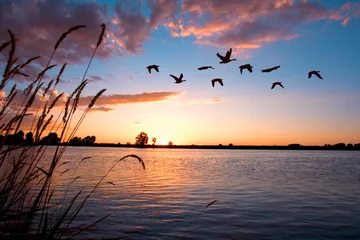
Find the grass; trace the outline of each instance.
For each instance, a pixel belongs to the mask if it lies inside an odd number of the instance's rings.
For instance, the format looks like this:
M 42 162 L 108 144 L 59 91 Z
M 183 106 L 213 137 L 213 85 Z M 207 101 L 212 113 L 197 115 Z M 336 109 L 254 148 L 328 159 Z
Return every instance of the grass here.
M 67 196 L 68 190 L 79 177 L 72 177 L 67 184 L 67 189 L 61 199 L 53 198 L 57 191 L 52 182 L 56 172 L 60 167 L 64 167 L 68 162 L 61 161 L 63 155 L 66 150 L 67 146 L 58 144 L 62 142 L 67 142 L 73 137 L 90 110 L 95 105 L 96 101 L 107 89 L 102 89 L 94 97 L 77 120 L 73 123 L 74 114 L 78 111 L 78 104 L 82 93 L 87 84 L 86 75 L 98 48 L 102 43 L 106 29 L 106 25 L 102 23 L 98 40 L 81 81 L 71 94 L 60 93 L 56 98 L 52 95 L 59 83 L 62 75 L 66 68 L 65 62 L 54 79 L 46 83 L 44 77 L 47 71 L 58 66 L 55 64 L 51 64 L 56 51 L 63 41 L 74 31 L 82 31 L 87 27 L 83 25 L 75 26 L 62 34 L 56 43 L 47 64 L 34 79 L 30 79 L 30 84 L 23 90 L 19 90 L 12 80 L 18 75 L 29 78 L 29 76 L 24 72 L 24 68 L 40 58 L 42 56 L 36 56 L 18 64 L 20 60 L 16 56 L 16 48 L 17 40 L 12 31 L 8 29 L 9 41 L 0 45 L 0 52 L 8 51 L 7 59 L 0 84 L 0 92 L 10 89 L 6 97 L 2 98 L 0 102 L 0 129 L 2 136 L 0 143 L 0 239 L 49 239 L 72 238 L 109 216 L 100 216 L 98 220 L 92 224 L 78 228 L 73 226 L 74 221 L 87 201 L 102 183 L 107 184 L 104 180 L 117 164 L 127 158 L 136 158 L 145 170 L 145 165 L 142 159 L 135 155 L 128 155 L 120 158 L 88 193 L 84 194 L 81 190 L 72 196 Z M 17 137 L 25 135 L 20 130 L 29 116 L 33 118 L 29 132 L 33 133 L 29 137 L 32 141 L 26 143 L 14 141 Z M 49 161 L 43 156 L 49 152 L 48 143 L 53 141 L 49 133 L 48 138 L 44 138 L 46 132 L 52 132 L 57 134 L 51 136 L 56 138 L 55 150 Z M 70 170 L 76 171 L 80 164 L 88 158 L 79 159 L 76 169 L 65 169 L 60 175 L 69 174 Z M 37 96 L 42 98 L 39 104 L 35 105 Z M 55 107 L 62 110 L 57 114 L 53 113 Z M 65 99 L 65 104 L 61 104 L 60 99 Z M 77 231 L 64 231 L 71 228 Z

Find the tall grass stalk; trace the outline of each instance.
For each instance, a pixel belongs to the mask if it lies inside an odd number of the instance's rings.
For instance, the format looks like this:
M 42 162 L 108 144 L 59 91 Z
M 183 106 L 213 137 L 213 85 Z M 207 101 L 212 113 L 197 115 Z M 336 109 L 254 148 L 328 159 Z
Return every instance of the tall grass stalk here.
M 72 32 L 85 27 L 81 25 L 73 27 L 63 33 L 55 45 L 48 63 L 35 79 L 31 79 L 29 85 L 22 91 L 16 90 L 16 84 L 9 85 L 17 74 L 27 76 L 23 71 L 24 67 L 36 60 L 41 56 L 33 57 L 21 64 L 17 64 L 20 60 L 16 56 L 16 39 L 14 34 L 8 29 L 10 40 L 0 45 L 0 52 L 9 51 L 8 56 L 0 85 L 0 90 L 10 89 L 8 96 L 1 101 L 0 122 L 0 239 L 57 239 L 65 237 L 74 237 L 110 215 L 100 216 L 97 221 L 81 228 L 76 232 L 64 233 L 63 229 L 72 227 L 77 217 L 87 201 L 117 164 L 127 158 L 134 158 L 138 160 L 145 170 L 145 165 L 142 159 L 135 155 L 128 155 L 119 159 L 91 189 L 90 193 L 84 194 L 82 189 L 69 197 L 69 190 L 79 177 L 74 178 L 76 170 L 86 158 L 82 159 L 75 169 L 67 168 L 59 173 L 61 167 L 66 166 L 67 162 L 60 162 L 67 147 L 68 146 L 60 143 L 69 141 L 74 135 L 96 101 L 107 89 L 103 89 L 94 96 L 75 124 L 71 124 L 72 119 L 77 111 L 82 92 L 87 84 L 85 77 L 96 52 L 102 41 L 105 33 L 105 25 L 103 23 L 97 44 L 90 59 L 80 84 L 68 97 L 65 105 L 59 105 L 66 94 L 61 92 L 55 99 L 53 95 L 67 64 L 65 62 L 56 77 L 46 85 L 43 79 L 45 73 L 57 65 L 50 65 L 56 51 L 64 39 Z M 59 178 L 69 174 L 73 172 L 71 177 L 67 184 L 66 190 L 61 197 L 54 197 L 59 190 L 53 183 L 54 177 Z M 29 116 L 33 117 L 30 129 L 31 134 L 24 139 L 24 133 L 20 130 Z M 48 144 L 55 145 L 49 159 L 45 157 L 49 151 Z M 33 106 L 37 98 L 42 99 L 38 106 Z M 51 133 L 55 129 L 56 133 L 45 136 L 49 129 Z M 45 90 L 40 92 L 44 84 Z

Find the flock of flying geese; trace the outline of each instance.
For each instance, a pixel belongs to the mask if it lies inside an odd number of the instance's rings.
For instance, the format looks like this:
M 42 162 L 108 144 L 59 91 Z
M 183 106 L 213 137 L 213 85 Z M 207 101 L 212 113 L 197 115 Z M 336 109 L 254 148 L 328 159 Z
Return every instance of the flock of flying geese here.
M 217 56 L 221 61 L 218 63 L 223 64 L 224 64 L 228 63 L 232 61 L 236 61 L 236 59 L 230 59 L 232 53 L 232 49 L 230 48 L 227 52 L 225 56 L 223 56 L 218 53 L 216 54 Z M 253 66 L 249 64 L 244 64 L 239 67 L 240 71 L 241 75 L 244 69 L 248 70 L 251 74 L 252 72 Z M 174 83 L 178 84 L 184 82 L 183 78 L 183 74 L 181 73 L 179 77 L 175 76 L 171 74 L 170 75 L 175 81 Z M 315 70 L 313 71 L 308 72 L 308 78 L 310 79 L 312 75 L 314 75 L 318 77 L 318 78 L 322 80 L 323 79 L 321 75 L 320 76 L 320 71 Z M 153 69 L 158 72 L 159 72 L 159 65 L 150 65 L 145 68 L 147 68 L 149 73 L 151 74 L 151 70 Z M 268 73 L 277 69 L 280 68 L 280 65 L 261 70 L 261 72 Z M 216 82 L 218 82 L 222 87 L 223 85 L 223 79 L 219 78 L 216 78 L 212 80 L 211 79 L 212 85 L 214 88 Z M 203 66 L 198 68 L 198 70 L 214 69 L 216 69 L 211 66 Z M 271 89 L 278 85 L 283 88 L 282 82 L 273 82 L 272 85 Z

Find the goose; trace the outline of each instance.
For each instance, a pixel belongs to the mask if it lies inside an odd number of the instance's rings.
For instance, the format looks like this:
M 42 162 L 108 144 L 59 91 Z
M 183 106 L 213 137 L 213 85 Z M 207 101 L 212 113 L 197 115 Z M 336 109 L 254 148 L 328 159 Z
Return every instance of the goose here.
M 201 66 L 203 67 L 199 67 L 198 70 L 205 70 L 211 68 L 212 69 L 216 69 L 211 66 Z
M 155 69 L 158 73 L 159 71 L 158 67 L 160 66 L 157 65 L 150 65 L 145 68 L 147 68 L 149 73 L 151 74 L 151 69 Z
M 232 51 L 232 48 L 230 48 L 227 52 L 225 56 L 225 57 L 221 55 L 218 53 L 215 55 L 219 56 L 217 57 L 221 59 L 221 62 L 218 63 L 223 64 L 228 63 L 232 61 L 236 61 L 236 59 L 230 59 Z
M 318 78 L 322 80 L 323 79 L 319 72 L 321 71 L 310 71 L 308 74 L 308 78 L 310 79 L 313 74 L 318 77 Z
M 243 69 L 247 69 L 251 74 L 252 72 L 252 68 L 254 67 L 249 64 L 243 64 L 245 65 L 242 65 L 238 68 L 240 68 L 240 73 L 242 74 Z
M 176 82 L 173 82 L 178 84 L 187 80 L 182 80 L 183 76 L 183 74 L 181 73 L 179 78 L 171 74 L 169 75 L 176 80 L 174 81 Z
M 278 85 L 283 88 L 284 88 L 282 84 L 282 82 L 274 82 L 272 85 L 271 89 L 272 89 L 277 85 Z
M 223 86 L 223 82 L 221 78 L 216 78 L 212 80 L 211 80 L 213 88 L 215 86 L 215 82 L 219 82 L 221 86 Z
M 261 72 L 267 72 L 265 73 L 270 72 L 274 70 L 276 70 L 281 67 L 280 66 L 279 64 L 278 66 L 276 66 L 274 67 L 261 70 Z

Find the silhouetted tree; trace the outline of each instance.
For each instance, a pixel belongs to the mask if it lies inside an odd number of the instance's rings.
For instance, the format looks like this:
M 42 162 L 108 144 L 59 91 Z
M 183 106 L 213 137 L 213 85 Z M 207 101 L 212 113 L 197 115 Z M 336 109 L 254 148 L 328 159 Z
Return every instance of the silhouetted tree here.
M 127 142 L 126 145 L 131 145 L 131 143 L 129 142 Z
M 141 132 L 135 139 L 136 139 L 135 145 L 140 145 L 142 146 L 147 144 L 148 142 L 148 136 L 145 132 Z
M 336 149 L 345 149 L 345 145 L 346 147 L 345 143 L 338 143 L 332 146 Z
M 91 145 L 95 143 L 96 139 L 96 137 L 94 136 L 86 136 L 83 140 L 82 138 L 82 143 L 85 145 Z
M 231 143 L 230 142 L 229 147 L 233 147 L 233 144 Z
M 77 136 L 73 137 L 72 139 L 70 139 L 69 143 L 72 145 L 80 145 L 82 140 L 81 137 L 78 137 Z
M 155 145 L 155 144 L 157 140 L 154 136 L 152 139 L 153 144 L 151 145 Z
M 51 133 L 49 133 L 48 136 L 43 137 L 40 141 L 39 143 L 41 144 L 48 145 L 55 145 L 59 144 L 60 139 L 57 134 L 58 133 L 53 132 Z
M 33 133 L 32 132 L 28 132 L 27 134 L 26 132 L 25 139 L 26 144 L 31 145 L 35 144 L 34 143 Z
M 173 144 L 171 140 L 168 144 L 168 146 L 173 146 Z
M 6 136 L 4 143 L 6 145 L 16 145 L 20 144 L 24 142 L 24 132 L 21 130 L 19 131 L 15 134 L 10 134 Z

